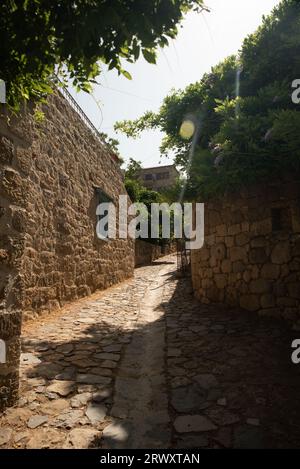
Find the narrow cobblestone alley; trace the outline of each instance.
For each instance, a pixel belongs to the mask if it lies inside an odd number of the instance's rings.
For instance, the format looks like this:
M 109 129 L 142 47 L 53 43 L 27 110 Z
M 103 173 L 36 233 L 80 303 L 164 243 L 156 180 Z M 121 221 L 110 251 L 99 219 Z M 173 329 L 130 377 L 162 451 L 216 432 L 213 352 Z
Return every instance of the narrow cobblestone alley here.
M 291 341 L 298 337 L 282 324 L 239 311 L 235 312 L 221 307 L 200 305 L 193 297 L 189 279 L 178 278 L 176 274 L 176 258 L 171 256 L 136 270 L 134 279 L 65 307 L 62 311 L 26 323 L 23 328 L 23 352 L 21 358 L 21 387 L 18 405 L 6 411 L 0 419 L 0 448 L 221 448 L 300 447 L 300 401 L 297 396 L 300 386 L 299 368 L 291 363 Z

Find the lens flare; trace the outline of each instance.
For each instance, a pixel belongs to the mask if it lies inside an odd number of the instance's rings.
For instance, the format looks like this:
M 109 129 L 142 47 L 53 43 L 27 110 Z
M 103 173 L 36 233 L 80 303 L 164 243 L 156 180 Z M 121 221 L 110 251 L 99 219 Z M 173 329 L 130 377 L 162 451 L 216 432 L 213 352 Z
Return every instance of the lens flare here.
M 240 89 L 241 75 L 243 71 L 243 67 L 241 66 L 239 66 L 236 73 L 236 96 L 237 100 L 235 110 L 235 116 L 237 120 L 239 117 L 240 106 L 238 98 L 240 98 Z
M 189 120 L 184 120 L 180 128 L 180 136 L 184 139 L 188 139 L 192 138 L 195 132 L 195 125 L 193 121 Z

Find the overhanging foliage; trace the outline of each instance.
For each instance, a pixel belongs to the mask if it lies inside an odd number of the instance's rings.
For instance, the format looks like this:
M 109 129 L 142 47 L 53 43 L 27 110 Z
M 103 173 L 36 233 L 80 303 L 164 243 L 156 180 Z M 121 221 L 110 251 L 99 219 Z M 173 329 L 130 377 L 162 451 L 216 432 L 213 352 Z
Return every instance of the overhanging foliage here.
M 167 45 L 169 39 L 176 36 L 177 28 L 186 12 L 192 9 L 202 9 L 202 0 L 62 0 L 2 0 L 0 7 L 0 40 L 1 44 L 0 61 L 0 78 L 7 82 L 8 102 L 11 107 L 17 109 L 22 101 L 30 99 L 40 99 L 52 90 L 48 79 L 57 69 L 67 74 L 75 86 L 88 92 L 94 79 L 98 76 L 101 70 L 101 62 L 129 78 L 129 74 L 123 67 L 122 61 L 133 62 L 142 54 L 148 62 L 155 63 L 157 48 Z
M 186 169 L 188 180 L 186 195 L 190 198 L 207 198 L 256 181 L 260 178 L 268 178 L 285 170 L 294 171 L 300 170 L 300 149 L 299 142 L 300 120 L 300 106 L 292 103 L 292 81 L 300 77 L 300 3 L 295 0 L 283 0 L 263 22 L 257 31 L 246 38 L 238 55 L 230 57 L 215 67 L 198 82 L 189 86 L 183 91 L 172 92 L 164 101 L 158 114 L 148 112 L 137 121 L 116 123 L 116 129 L 123 131 L 129 136 L 136 137 L 143 130 L 156 127 L 165 133 L 161 148 L 161 153 L 175 155 L 175 163 Z M 183 138 L 179 131 L 184 119 L 192 119 L 197 129 L 197 139 L 192 160 L 191 155 L 192 141 Z

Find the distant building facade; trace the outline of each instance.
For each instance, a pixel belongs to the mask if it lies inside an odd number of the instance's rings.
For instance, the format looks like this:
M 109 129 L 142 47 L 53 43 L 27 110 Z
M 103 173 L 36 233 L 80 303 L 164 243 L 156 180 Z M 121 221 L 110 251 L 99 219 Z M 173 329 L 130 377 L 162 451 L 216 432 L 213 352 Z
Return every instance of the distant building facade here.
M 179 172 L 174 165 L 169 165 L 165 166 L 160 166 L 148 168 L 142 168 L 139 174 L 139 179 L 142 184 L 148 189 L 158 191 L 162 191 L 171 187 L 175 184 L 179 176 Z

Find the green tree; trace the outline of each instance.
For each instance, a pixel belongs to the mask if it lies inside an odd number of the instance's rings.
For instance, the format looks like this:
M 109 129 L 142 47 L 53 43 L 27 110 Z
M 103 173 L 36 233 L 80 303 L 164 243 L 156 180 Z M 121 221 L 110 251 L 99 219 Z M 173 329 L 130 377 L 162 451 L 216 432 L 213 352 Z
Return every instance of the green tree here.
M 127 178 L 125 178 L 125 187 L 128 194 L 132 202 L 138 202 L 140 198 L 141 185 L 140 184 L 137 180 L 131 179 Z
M 2 0 L 0 8 L 1 78 L 6 82 L 8 95 L 8 104 L 17 109 L 21 100 L 40 99 L 52 90 L 48 78 L 56 71 L 69 76 L 75 86 L 83 90 L 90 91 L 90 86 L 101 71 L 101 62 L 129 78 L 129 73 L 124 70 L 123 61 L 134 62 L 142 55 L 149 63 L 156 63 L 156 48 L 166 46 L 169 40 L 176 36 L 178 26 L 181 22 L 185 13 L 193 9 L 202 9 L 202 0 L 67 0 Z
M 142 169 L 141 162 L 139 161 L 137 161 L 130 157 L 129 162 L 125 171 L 125 177 L 128 179 L 132 179 L 137 180 L 139 175 L 140 170 Z
M 175 163 L 180 166 L 186 168 L 188 163 L 189 151 L 191 145 L 191 141 L 182 137 L 180 133 L 180 129 L 184 119 L 191 119 L 199 128 L 198 145 L 208 146 L 211 137 L 219 128 L 221 121 L 220 115 L 215 112 L 216 102 L 217 99 L 222 100 L 228 97 L 232 100 L 235 96 L 237 61 L 235 57 L 231 56 L 221 63 L 212 69 L 211 73 L 205 74 L 199 82 L 188 86 L 185 90 L 173 91 L 170 95 L 166 97 L 158 113 L 147 112 L 140 118 L 135 121 L 123 121 L 115 124 L 115 131 L 126 133 L 127 137 L 137 138 L 142 131 L 150 129 L 159 129 L 165 134 L 160 149 L 163 156 L 175 155 Z
M 109 137 L 107 133 L 101 132 L 100 131 L 100 136 L 102 141 L 121 159 L 121 157 L 119 151 L 119 144 L 120 144 L 118 140 L 113 138 Z
M 185 196 L 189 198 L 208 198 L 237 188 L 241 186 L 278 175 L 283 171 L 300 171 L 299 129 L 300 125 L 300 106 L 293 104 L 291 97 L 293 80 L 300 77 L 300 2 L 295 0 L 283 0 L 269 16 L 264 18 L 262 24 L 257 31 L 246 38 L 238 55 L 230 57 L 215 67 L 198 82 L 189 86 L 183 91 L 176 91 L 166 97 L 162 106 L 157 114 L 149 112 L 136 121 L 116 123 L 116 129 L 124 132 L 129 136 L 135 137 L 143 130 L 153 128 L 161 130 L 165 135 L 161 147 L 162 153 L 175 155 L 175 162 L 186 170 Z M 180 130 L 183 122 L 188 119 L 194 123 L 195 131 L 192 138 L 184 138 Z
M 159 193 L 153 190 L 151 190 L 143 186 L 141 182 L 138 178 L 141 167 L 141 163 L 137 161 L 132 158 L 130 158 L 129 162 L 125 171 L 125 186 L 128 194 L 132 202 L 144 204 L 148 210 L 144 214 L 145 217 L 147 213 L 149 232 L 150 234 L 151 227 L 151 204 L 156 203 L 160 203 L 164 201 L 164 197 Z M 144 241 L 157 244 L 163 244 L 167 241 L 160 238 L 158 239 L 146 238 Z M 158 231 L 161 233 L 161 223 Z

